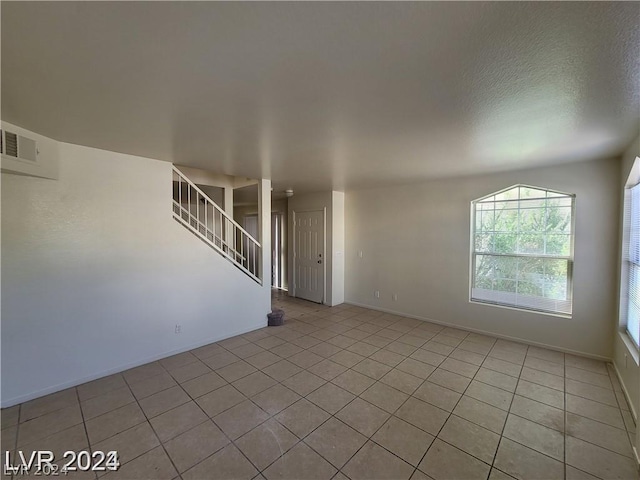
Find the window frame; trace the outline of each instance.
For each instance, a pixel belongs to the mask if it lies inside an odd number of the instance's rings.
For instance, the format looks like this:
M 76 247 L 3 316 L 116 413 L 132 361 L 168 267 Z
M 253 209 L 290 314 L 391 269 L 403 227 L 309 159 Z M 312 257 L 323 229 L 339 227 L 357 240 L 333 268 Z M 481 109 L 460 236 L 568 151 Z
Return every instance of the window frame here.
M 573 314 L 573 274 L 575 257 L 574 252 L 575 247 L 576 195 L 554 189 L 524 184 L 515 184 L 471 201 L 470 210 L 470 250 L 469 273 L 469 302 L 497 307 L 570 319 Z M 477 205 L 490 198 L 516 188 L 527 188 L 545 192 L 545 197 L 533 197 L 526 200 L 544 199 L 549 198 L 546 194 L 551 193 L 562 197 L 571 199 L 571 211 L 569 255 L 555 255 L 519 253 L 505 254 L 482 252 L 476 252 L 476 223 Z M 567 301 L 570 307 L 568 313 L 556 310 L 551 310 L 491 300 L 474 298 L 473 293 L 476 271 L 476 255 L 491 255 L 495 257 L 503 256 L 513 258 L 522 258 L 559 259 L 567 261 Z
M 628 179 L 624 187 L 623 208 L 623 228 L 621 252 L 620 259 L 621 271 L 620 300 L 619 319 L 620 333 L 626 338 L 626 342 L 635 347 L 636 355 L 640 350 L 640 334 L 638 343 L 629 330 L 629 305 L 631 300 L 630 291 L 631 284 L 630 279 L 632 269 L 631 264 L 635 264 L 630 257 L 630 252 L 632 232 L 632 208 L 633 204 L 632 199 L 632 190 L 636 188 L 640 189 L 640 157 L 636 157 Z

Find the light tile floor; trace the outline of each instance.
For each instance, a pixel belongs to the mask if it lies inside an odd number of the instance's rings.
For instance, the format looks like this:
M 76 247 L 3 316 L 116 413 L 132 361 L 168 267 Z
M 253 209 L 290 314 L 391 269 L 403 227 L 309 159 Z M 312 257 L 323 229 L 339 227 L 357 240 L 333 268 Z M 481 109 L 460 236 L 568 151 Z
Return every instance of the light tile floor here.
M 34 400 L 2 411 L 2 451 L 51 449 L 59 459 L 65 450 L 118 450 L 122 467 L 103 476 L 107 479 L 325 479 L 547 479 L 638 479 L 632 453 L 635 425 L 614 373 L 606 363 L 347 305 L 330 308 L 275 294 L 273 303 L 287 312 L 285 326 L 264 328 Z M 95 479 L 92 472 L 68 476 Z

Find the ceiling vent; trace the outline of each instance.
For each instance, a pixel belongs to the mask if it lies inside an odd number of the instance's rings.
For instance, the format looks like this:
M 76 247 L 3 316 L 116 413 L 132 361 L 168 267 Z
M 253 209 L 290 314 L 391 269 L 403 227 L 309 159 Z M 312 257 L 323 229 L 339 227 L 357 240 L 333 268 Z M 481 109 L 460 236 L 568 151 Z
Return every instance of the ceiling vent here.
M 4 155 L 18 159 L 32 162 L 36 162 L 38 152 L 36 142 L 36 140 L 7 131 L 0 130 L 0 152 Z

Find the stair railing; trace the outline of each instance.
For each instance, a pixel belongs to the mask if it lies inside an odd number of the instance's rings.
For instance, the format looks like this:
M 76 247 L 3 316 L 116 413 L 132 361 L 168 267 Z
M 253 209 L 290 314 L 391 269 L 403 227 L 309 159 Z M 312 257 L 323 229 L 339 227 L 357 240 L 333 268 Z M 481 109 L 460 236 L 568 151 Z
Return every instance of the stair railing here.
M 236 222 L 207 195 L 182 173 L 177 167 L 173 166 L 173 217 L 202 240 L 229 260 L 237 267 L 259 284 L 262 284 L 260 268 L 261 256 L 261 246 L 259 242 Z

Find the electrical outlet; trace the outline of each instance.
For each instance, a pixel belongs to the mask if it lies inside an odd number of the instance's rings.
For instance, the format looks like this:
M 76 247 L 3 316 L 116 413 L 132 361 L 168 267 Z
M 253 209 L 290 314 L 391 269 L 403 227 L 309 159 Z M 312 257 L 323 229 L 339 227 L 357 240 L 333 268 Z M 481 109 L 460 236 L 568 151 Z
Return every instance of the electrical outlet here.
M 380 291 L 376 290 L 374 293 L 375 298 L 380 298 Z
M 182 326 L 178 324 L 176 324 L 175 327 L 175 334 L 180 334 L 181 332 L 181 330 Z
M 392 296 L 393 301 L 397 301 L 398 300 L 398 296 L 395 292 Z

